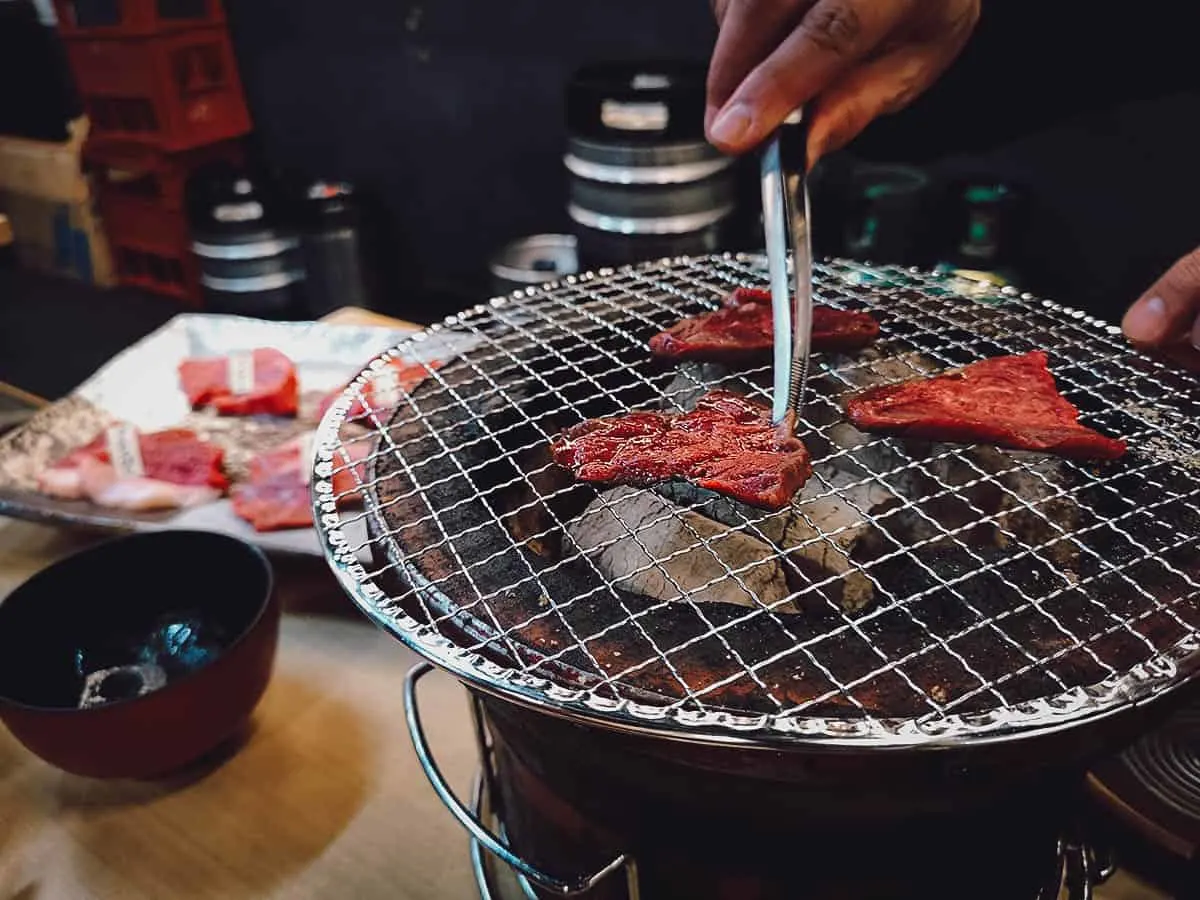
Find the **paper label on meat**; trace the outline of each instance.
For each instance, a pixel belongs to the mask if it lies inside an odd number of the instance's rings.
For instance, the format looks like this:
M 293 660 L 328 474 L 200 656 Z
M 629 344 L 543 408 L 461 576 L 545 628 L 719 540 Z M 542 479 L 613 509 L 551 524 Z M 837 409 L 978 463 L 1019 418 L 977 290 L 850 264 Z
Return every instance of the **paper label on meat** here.
M 118 424 L 106 430 L 106 443 L 109 456 L 119 478 L 130 478 L 143 477 L 145 473 L 144 461 L 141 452 L 138 430 L 127 424 Z
M 243 395 L 252 392 L 254 388 L 254 358 L 252 352 L 239 352 L 228 355 L 228 379 L 230 391 L 235 395 Z
M 375 376 L 372 387 L 373 401 L 372 406 L 378 411 L 391 410 L 397 407 L 401 398 L 401 391 L 398 373 L 395 366 L 389 365 L 381 369 Z

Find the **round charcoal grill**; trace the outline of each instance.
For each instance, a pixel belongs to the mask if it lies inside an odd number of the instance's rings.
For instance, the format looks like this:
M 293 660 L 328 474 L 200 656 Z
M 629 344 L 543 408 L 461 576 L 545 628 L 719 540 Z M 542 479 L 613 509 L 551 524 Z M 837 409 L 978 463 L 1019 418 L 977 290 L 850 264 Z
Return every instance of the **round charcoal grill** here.
M 486 831 L 439 781 L 421 735 L 414 683 L 409 685 L 409 724 L 437 788 L 482 842 L 559 890 L 592 888 L 592 878 L 545 877 L 544 873 L 625 871 L 627 878 L 595 878 L 618 896 L 670 896 L 681 870 L 696 876 L 688 896 L 793 896 L 797 853 L 808 847 L 810 896 L 825 896 L 814 868 L 841 838 L 869 844 L 872 864 L 898 884 L 894 896 L 931 895 L 930 864 L 942 869 L 950 896 L 1001 857 L 1035 858 L 1060 839 L 1086 765 L 1159 721 L 1200 659 L 1200 383 L 1130 349 L 1115 328 L 1053 303 L 1010 292 L 963 295 L 952 280 L 915 271 L 831 261 L 817 267 L 819 299 L 837 307 L 870 309 L 883 324 L 878 345 L 854 355 L 816 356 L 799 432 L 813 455 L 814 476 L 784 512 L 766 514 L 681 485 L 615 491 L 577 483 L 549 460 L 548 441 L 562 426 L 635 408 L 686 408 L 703 391 L 722 385 L 770 401 L 770 367 L 733 372 L 716 365 L 662 366 L 649 359 L 645 341 L 663 326 L 716 305 L 734 286 L 763 286 L 766 267 L 752 256 L 674 260 L 587 275 L 493 301 L 419 334 L 372 363 L 328 413 L 320 428 L 314 482 L 316 517 L 333 569 L 364 613 L 472 690 L 491 747 L 512 850 Z M 1094 428 L 1128 439 L 1131 452 L 1114 464 L 1079 464 L 1038 455 L 865 435 L 845 423 L 841 405 L 848 393 L 996 355 L 1046 349 L 1059 387 Z M 442 362 L 392 406 L 351 424 L 345 415 L 377 369 L 394 356 Z M 356 441 L 368 450 L 363 509 L 337 504 L 330 476 L 347 465 Z M 857 895 L 884 896 L 870 879 Z

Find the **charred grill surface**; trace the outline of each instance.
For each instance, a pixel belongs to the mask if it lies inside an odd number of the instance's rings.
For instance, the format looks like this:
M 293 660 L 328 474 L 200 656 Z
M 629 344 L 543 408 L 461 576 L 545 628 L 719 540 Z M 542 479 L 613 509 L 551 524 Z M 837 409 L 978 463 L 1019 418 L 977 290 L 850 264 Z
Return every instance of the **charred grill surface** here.
M 1009 707 L 1108 679 L 1152 658 L 1200 628 L 1200 442 L 1181 426 L 1200 411 L 1193 385 L 1138 357 L 1101 329 L 1049 308 L 981 304 L 933 290 L 918 277 L 892 272 L 893 281 L 854 285 L 850 266 L 825 268 L 822 299 L 850 309 L 869 308 L 883 322 L 880 343 L 856 354 L 818 356 L 810 384 L 812 398 L 796 431 L 812 454 L 815 475 L 787 509 L 768 513 L 680 482 L 643 489 L 579 485 L 549 458 L 549 439 L 578 421 L 638 409 L 687 410 L 700 394 L 722 386 L 768 400 L 769 371 L 732 372 L 713 363 L 664 367 L 650 359 L 644 342 L 662 327 L 758 276 L 740 261 L 629 273 L 480 312 L 462 327 L 477 343 L 406 395 L 380 433 L 369 471 L 371 547 L 381 582 L 405 566 L 416 581 L 384 586 L 406 614 L 499 664 L 607 699 L 694 710 L 922 720 Z M 863 435 L 845 421 L 841 404 L 850 391 L 930 373 L 982 357 L 1047 348 L 1058 384 L 1092 427 L 1129 440 L 1131 452 L 1120 462 L 1083 465 L 1034 454 Z

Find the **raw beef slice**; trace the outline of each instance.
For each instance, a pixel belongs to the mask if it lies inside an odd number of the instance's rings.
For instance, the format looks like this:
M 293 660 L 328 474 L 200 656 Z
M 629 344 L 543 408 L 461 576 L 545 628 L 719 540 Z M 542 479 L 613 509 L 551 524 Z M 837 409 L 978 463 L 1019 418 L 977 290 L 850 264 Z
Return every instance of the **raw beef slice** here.
M 184 508 L 216 500 L 223 494 L 229 483 L 222 470 L 223 450 L 202 440 L 193 432 L 185 429 L 170 430 L 141 434 L 134 432 L 143 472 L 139 475 L 122 474 L 112 462 L 107 433 L 69 454 L 39 476 L 39 487 L 44 493 L 64 499 L 88 500 L 101 506 L 137 511 Z
M 681 321 L 650 339 L 649 345 L 653 355 L 670 360 L 700 360 L 730 363 L 759 359 L 770 354 L 773 347 L 773 317 L 770 292 L 764 290 L 739 288 L 725 298 L 721 309 Z M 813 305 L 812 351 L 849 351 L 866 346 L 878 337 L 880 329 L 875 319 L 865 312 L 842 310 L 822 305 Z
M 258 348 L 239 360 L 233 356 L 187 359 L 179 365 L 180 382 L 193 408 L 210 407 L 223 416 L 266 414 L 293 416 L 298 412 L 299 386 L 295 368 L 291 360 L 280 351 L 270 348 Z M 245 385 L 236 384 L 238 374 L 231 370 L 240 362 L 253 364 L 244 370 L 249 376 Z
M 1114 459 L 1125 453 L 1125 441 L 1110 438 L 1078 423 L 1078 410 L 1059 393 L 1044 352 L 1036 351 L 1022 355 L 997 357 L 974 363 L 947 374 L 868 389 L 850 398 L 846 411 L 851 422 L 861 430 L 886 432 L 930 440 L 969 443 L 990 443 L 1014 449 L 1044 451 L 1071 458 Z
M 236 486 L 232 495 L 234 512 L 260 532 L 309 527 L 313 525 L 310 479 L 312 445 L 307 435 L 258 455 L 250 463 L 249 480 Z M 344 450 L 351 455 L 352 462 L 348 464 L 340 451 L 335 454 L 332 484 L 340 505 L 347 505 L 359 500 L 359 484 L 365 479 L 364 462 L 369 451 L 366 440 L 344 444 Z
M 737 393 L 715 389 L 699 399 L 691 413 L 638 412 L 585 421 L 566 430 L 551 443 L 554 462 L 572 470 L 577 479 L 590 482 L 644 486 L 679 478 L 760 508 L 777 509 L 784 507 L 812 474 L 809 455 L 802 442 L 794 436 L 792 421 L 778 429 L 771 424 L 769 410 Z
M 438 359 L 425 363 L 414 363 L 394 358 L 374 374 L 373 378 L 361 389 L 361 397 L 356 397 L 347 412 L 346 421 L 361 420 L 369 415 L 387 418 L 401 400 L 401 391 L 410 392 L 443 364 Z M 331 405 L 343 394 L 346 385 L 332 392 L 322 401 L 317 418 L 323 418 Z

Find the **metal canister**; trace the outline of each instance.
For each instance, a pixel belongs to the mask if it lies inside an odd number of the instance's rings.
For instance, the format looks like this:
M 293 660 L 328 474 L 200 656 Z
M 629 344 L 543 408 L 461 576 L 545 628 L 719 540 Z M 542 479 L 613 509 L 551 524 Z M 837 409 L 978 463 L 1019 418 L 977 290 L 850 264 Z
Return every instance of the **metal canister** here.
M 574 223 L 581 268 L 623 264 L 651 258 L 712 252 L 722 244 L 722 230 L 738 207 L 734 162 L 706 142 L 703 129 L 705 67 L 682 62 L 592 64 L 576 73 L 567 90 L 568 143 L 563 162 L 568 174 L 568 214 Z
M 943 229 L 940 265 L 944 268 L 986 273 L 988 281 L 1000 284 L 1020 284 L 1022 280 L 1022 220 L 1027 208 L 1027 197 L 1019 186 L 982 177 L 960 179 L 950 184 L 945 192 L 945 208 L 942 218 Z
M 507 244 L 494 254 L 489 262 L 493 294 L 499 296 L 517 290 L 557 280 L 579 270 L 576 238 L 572 235 L 552 234 L 539 234 L 521 238 Z
M 851 175 L 850 194 L 842 213 L 844 221 L 843 253 L 853 258 L 878 263 L 914 265 L 924 262 L 929 237 L 927 233 L 929 177 L 916 167 L 899 165 L 861 164 Z
M 301 315 L 300 288 L 305 276 L 299 238 L 274 190 L 260 179 L 253 178 L 248 174 L 223 165 L 202 171 L 191 184 L 189 209 L 192 237 L 192 249 L 200 265 L 200 281 L 204 291 L 206 308 L 214 312 L 274 319 L 291 319 Z
M 317 318 L 343 306 L 377 309 L 377 293 L 367 261 L 363 231 L 362 212 L 356 188 L 347 182 L 319 180 L 307 184 L 302 201 L 302 246 L 307 276 L 306 293 L 306 308 L 311 318 Z
M 192 248 L 201 263 L 200 282 L 204 289 L 207 308 L 213 312 L 230 313 L 266 318 L 293 318 L 298 312 L 299 285 L 304 279 L 303 265 L 299 257 L 299 238 L 269 230 L 264 232 L 230 235 L 207 235 L 202 239 L 193 236 Z

